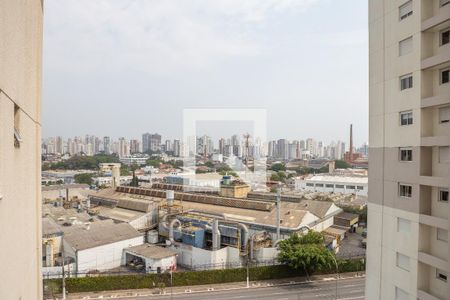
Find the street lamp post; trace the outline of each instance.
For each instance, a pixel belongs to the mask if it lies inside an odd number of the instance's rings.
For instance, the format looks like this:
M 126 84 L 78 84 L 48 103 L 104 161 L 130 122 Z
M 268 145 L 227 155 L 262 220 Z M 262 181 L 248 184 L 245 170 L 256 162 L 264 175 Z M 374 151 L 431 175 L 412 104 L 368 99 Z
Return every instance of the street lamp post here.
M 171 300 L 173 299 L 173 271 L 171 267 L 170 271 L 170 275 L 171 287 Z
M 65 263 L 64 246 L 64 242 L 62 238 L 61 250 L 62 256 L 62 299 L 64 300 L 66 299 L 66 295 L 65 278 Z
M 247 264 L 246 269 L 247 275 L 246 279 L 247 283 L 247 288 L 248 288 L 250 287 L 249 282 L 249 261 L 247 256 Z
M 336 274 L 335 291 L 335 299 L 337 300 L 338 298 L 338 285 L 339 271 L 338 264 L 336 259 L 334 255 L 331 254 L 331 252 L 330 252 L 330 256 L 331 256 L 335 264 L 336 270 Z

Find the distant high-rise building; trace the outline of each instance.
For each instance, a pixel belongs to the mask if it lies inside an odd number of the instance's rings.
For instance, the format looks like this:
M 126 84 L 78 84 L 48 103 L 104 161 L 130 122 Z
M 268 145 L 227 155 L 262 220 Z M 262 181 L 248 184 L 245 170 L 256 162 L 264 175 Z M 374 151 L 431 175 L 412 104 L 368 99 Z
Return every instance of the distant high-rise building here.
M 145 133 L 143 134 L 142 135 L 142 146 L 143 152 L 149 152 L 150 150 L 150 138 L 151 134 L 149 133 Z
M 306 139 L 305 145 L 307 151 L 308 150 L 311 156 L 317 156 L 317 143 L 314 139 L 310 138 Z
M 231 145 L 234 146 L 239 146 L 240 144 L 240 137 L 237 135 L 233 135 L 231 138 Z
M 317 144 L 317 153 L 316 153 L 318 157 L 323 157 L 324 155 L 324 151 L 323 151 L 324 149 L 323 142 L 319 141 Z
M 220 138 L 222 139 L 219 139 L 219 146 L 218 144 L 219 149 L 217 150 L 219 150 L 219 154 L 224 154 L 225 150 L 225 147 L 226 143 L 224 138 Z
M 56 153 L 60 154 L 61 156 L 64 152 L 64 148 L 63 139 L 61 136 L 57 136 L 55 139 L 55 147 Z
M 289 144 L 288 140 L 284 139 L 279 139 L 277 142 L 277 157 L 283 159 L 288 159 L 289 155 Z
M 131 139 L 130 142 L 130 153 L 133 154 L 142 152 L 140 150 L 140 144 L 139 140 L 135 139 Z
M 305 150 L 306 148 L 306 144 L 304 140 L 300 140 L 299 145 L 300 143 L 300 148 L 301 150 Z
M 104 153 L 109 155 L 110 153 L 111 155 L 111 138 L 109 136 L 105 136 L 103 139 L 103 149 Z
M 172 144 L 170 140 L 166 140 L 164 144 L 165 146 L 165 151 L 168 152 L 172 152 Z
M 127 141 L 124 137 L 120 137 L 122 138 L 119 138 L 119 145 L 118 152 L 118 156 L 121 157 L 129 156 L 130 154 L 130 150 L 129 145 Z
M 161 135 L 160 135 L 156 133 L 154 134 L 146 133 L 142 135 L 142 144 L 143 152 L 159 152 L 161 149 Z
M 366 300 L 393 299 L 450 299 L 450 245 L 449 241 L 450 219 L 449 194 L 450 184 L 450 48 L 449 34 L 450 22 L 450 0 L 429 0 L 397 1 L 369 0 L 369 158 L 368 230 L 366 284 Z
M 212 140 L 209 136 L 205 135 L 200 137 L 199 138 L 198 136 L 196 145 L 197 149 L 197 154 L 207 156 L 213 153 L 214 147 L 213 149 L 213 144 Z
M 181 149 L 180 140 L 175 139 L 173 142 L 173 148 L 174 156 L 179 157 L 181 154 Z
M 299 144 L 295 141 L 291 143 L 289 143 L 288 148 L 289 146 L 288 157 L 290 159 L 296 159 L 297 157 L 297 147 L 298 149 L 297 144 Z
M 267 156 L 270 157 L 275 157 L 276 153 L 276 142 L 274 141 L 269 141 L 268 143 Z

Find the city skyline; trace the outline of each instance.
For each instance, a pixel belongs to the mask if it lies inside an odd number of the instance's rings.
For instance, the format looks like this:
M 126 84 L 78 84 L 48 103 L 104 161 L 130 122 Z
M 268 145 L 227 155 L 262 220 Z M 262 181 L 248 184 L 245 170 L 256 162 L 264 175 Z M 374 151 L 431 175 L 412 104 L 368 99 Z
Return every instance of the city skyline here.
M 312 138 L 294 140 L 282 139 L 262 141 L 249 135 L 235 135 L 214 139 L 207 135 L 197 136 L 196 141 L 197 147 L 195 151 L 198 155 L 222 154 L 226 156 L 234 155 L 238 157 L 257 157 L 264 156 L 288 160 L 293 159 L 304 159 L 319 158 L 342 159 L 349 148 L 348 143 L 338 140 L 328 143 Z M 180 139 L 167 139 L 157 133 L 143 133 L 141 139 L 122 137 L 115 139 L 108 136 L 100 137 L 92 135 L 78 136 L 65 138 L 61 136 L 51 137 L 42 139 L 42 152 L 46 155 L 56 154 L 63 155 L 71 155 L 83 154 L 89 156 L 102 153 L 109 154 L 116 154 L 120 157 L 125 157 L 136 154 L 145 153 L 168 153 L 176 157 L 183 157 L 184 142 Z M 358 146 L 353 145 L 353 151 L 360 153 L 363 157 L 368 158 L 368 144 L 364 143 Z

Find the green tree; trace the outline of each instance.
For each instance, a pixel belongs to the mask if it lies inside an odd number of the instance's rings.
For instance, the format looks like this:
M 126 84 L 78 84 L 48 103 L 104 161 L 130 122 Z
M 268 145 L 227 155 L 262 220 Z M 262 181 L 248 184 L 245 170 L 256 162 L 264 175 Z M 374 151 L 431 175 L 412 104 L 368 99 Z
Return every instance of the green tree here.
M 135 172 L 133 169 L 133 177 L 130 183 L 130 186 L 137 187 L 139 186 L 139 181 L 136 175 L 135 176 Z
M 155 167 L 155 168 L 159 168 L 161 163 L 161 161 L 157 159 L 153 159 L 151 158 L 147 160 L 146 163 L 147 165 Z
M 184 164 L 183 160 L 171 160 L 166 163 L 172 165 L 172 167 L 177 168 L 179 168 L 183 166 Z
M 340 169 L 352 168 L 351 167 L 351 165 L 346 162 L 347 161 L 341 160 L 336 160 L 335 163 L 335 168 Z
M 92 183 L 92 177 L 95 175 L 92 173 L 82 173 L 80 174 L 76 174 L 74 177 L 76 183 L 82 184 L 86 184 L 91 185 Z
M 281 181 L 280 176 L 279 177 L 278 173 L 273 173 L 270 178 L 271 181 Z
M 292 268 L 307 271 L 305 272 L 312 273 L 317 271 L 330 269 L 333 265 L 334 259 L 334 255 L 325 247 L 323 235 L 321 233 L 310 230 L 307 234 L 304 235 L 294 234 L 279 243 L 280 252 L 278 257 L 279 261 L 286 264 Z
M 286 167 L 284 163 L 277 163 L 273 164 L 270 168 L 272 171 L 280 172 L 278 171 L 286 171 Z
M 91 170 L 99 170 L 99 163 L 120 163 L 119 158 L 115 155 L 97 154 L 93 156 L 75 155 L 68 159 L 68 160 L 55 163 L 47 164 L 43 165 L 43 170 L 50 170 L 65 169 L 78 170 L 82 169 Z
M 300 175 L 304 175 L 314 173 L 314 170 L 312 168 L 306 167 L 298 167 L 298 168 L 294 170 Z
M 204 165 L 210 168 L 214 168 L 215 165 L 214 164 L 212 161 L 206 161 Z
M 120 175 L 123 176 L 128 176 L 132 173 L 132 169 L 131 171 L 130 166 L 122 164 L 120 170 Z

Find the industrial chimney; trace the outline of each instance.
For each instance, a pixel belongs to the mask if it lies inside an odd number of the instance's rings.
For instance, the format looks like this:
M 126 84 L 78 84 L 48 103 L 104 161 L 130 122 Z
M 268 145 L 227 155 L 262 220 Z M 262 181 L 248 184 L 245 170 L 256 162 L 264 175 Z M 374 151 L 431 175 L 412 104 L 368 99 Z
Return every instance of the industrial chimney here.
M 174 202 L 174 191 L 172 190 L 166 190 L 166 197 L 167 205 L 170 207 L 172 207 Z
M 350 124 L 350 140 L 349 157 L 349 161 L 353 161 L 353 137 L 352 126 L 354 125 Z

